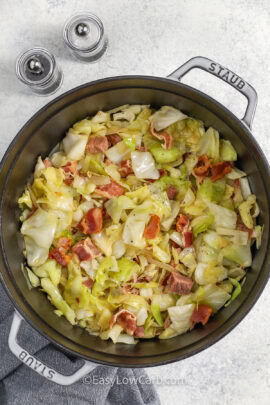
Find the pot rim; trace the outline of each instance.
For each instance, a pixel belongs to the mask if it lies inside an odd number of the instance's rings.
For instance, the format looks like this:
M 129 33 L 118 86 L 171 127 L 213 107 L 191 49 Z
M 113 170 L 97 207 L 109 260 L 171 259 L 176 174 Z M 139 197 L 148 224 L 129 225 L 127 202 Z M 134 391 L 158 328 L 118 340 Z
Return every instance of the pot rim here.
M 91 358 L 79 352 L 79 345 L 70 339 L 62 335 L 45 322 L 39 315 L 34 312 L 28 303 L 24 301 L 24 298 L 17 286 L 13 284 L 13 294 L 7 287 L 4 274 L 0 271 L 0 279 L 8 295 L 16 309 L 29 324 L 38 332 L 60 349 L 86 360 L 90 360 L 98 364 L 121 367 L 133 368 L 150 367 L 163 365 L 171 363 L 187 358 L 200 352 L 216 343 L 225 336 L 240 323 L 243 318 L 247 315 L 258 299 L 266 285 L 270 275 L 270 268 L 268 268 L 265 278 L 259 275 L 253 287 L 253 293 L 245 299 L 235 313 L 216 329 L 208 335 L 200 340 L 185 347 L 185 353 L 178 353 L 179 349 L 155 356 L 155 361 L 151 355 L 142 357 L 143 362 L 140 364 L 136 364 L 121 362 L 119 355 L 107 354 L 120 361 L 113 365 L 110 361 L 106 361 Z M 124 75 L 95 80 L 81 85 L 67 91 L 52 100 L 36 112 L 23 126 L 19 131 L 10 144 L 2 158 L 0 165 L 0 175 L 2 175 L 2 169 L 13 147 L 29 125 L 35 122 L 36 119 L 54 105 L 60 101 L 82 89 L 90 88 L 94 86 L 109 82 L 119 82 L 122 80 L 130 81 L 130 87 L 139 88 L 151 88 L 151 86 L 136 85 L 132 84 L 132 80 L 145 80 L 173 84 L 178 88 L 186 89 L 201 97 L 220 110 L 233 121 L 238 124 L 251 140 L 253 145 L 257 150 L 269 177 L 270 175 L 270 170 L 268 162 L 255 138 L 247 125 L 224 106 L 210 96 L 197 89 L 170 78 L 142 75 Z M 4 185 L 1 196 L 0 219 L 2 216 L 2 206 L 7 184 L 9 179 L 10 173 L 23 147 L 16 154 L 12 163 L 9 167 L 4 181 Z M 3 245 L 2 230 L 2 225 L 0 222 L 0 231 L 1 253 L 6 270 L 9 267 Z M 57 335 L 74 345 L 78 345 L 78 351 L 70 348 L 56 340 Z M 36 324 L 37 320 L 51 330 L 54 337 L 48 336 L 41 327 Z M 177 353 L 172 358 L 163 360 L 168 354 Z M 106 89 L 92 93 L 92 95 L 106 91 Z M 216 111 L 212 111 L 215 115 L 223 120 Z M 170 90 L 164 90 L 170 93 L 180 95 Z M 29 316 L 32 311 L 35 322 Z M 262 266 L 264 266 L 267 257 L 266 253 Z M 268 192 L 267 197 L 270 206 L 270 197 Z M 184 98 L 192 100 L 192 97 L 183 96 Z M 143 363 L 146 358 L 149 358 L 149 362 Z M 95 349 L 88 349 L 95 354 Z M 83 95 L 79 100 L 89 96 Z M 124 356 L 129 359 L 134 356 Z M 62 105 L 60 109 L 64 109 L 65 105 Z M 227 125 L 233 129 L 227 121 Z M 264 177 L 262 181 L 265 187 Z M 68 103 L 72 105 L 75 101 Z M 254 292 L 256 285 L 258 289 Z M 126 84 L 123 88 L 128 88 Z M 205 341 L 204 345 L 201 341 Z M 24 307 L 27 311 L 21 308 Z

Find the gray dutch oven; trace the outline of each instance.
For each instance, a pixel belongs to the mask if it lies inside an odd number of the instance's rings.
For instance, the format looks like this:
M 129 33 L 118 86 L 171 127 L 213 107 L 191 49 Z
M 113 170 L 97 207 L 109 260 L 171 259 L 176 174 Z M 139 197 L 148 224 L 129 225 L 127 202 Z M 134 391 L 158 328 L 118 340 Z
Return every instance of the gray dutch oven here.
M 88 83 L 66 93 L 49 103 L 30 119 L 17 135 L 9 147 L 1 163 L 0 187 L 1 191 L 1 261 L 0 272 L 3 284 L 16 309 L 9 337 L 9 348 L 20 360 L 45 377 L 59 384 L 68 385 L 76 381 L 93 369 L 97 363 L 117 367 L 146 367 L 166 364 L 189 357 L 209 347 L 231 331 L 244 317 L 255 303 L 266 284 L 269 276 L 270 253 L 268 249 L 269 239 L 269 215 L 270 183 L 269 170 L 266 158 L 251 133 L 251 126 L 257 102 L 256 90 L 240 77 L 221 65 L 203 57 L 197 57 L 190 60 L 166 78 L 143 76 L 129 76 L 109 78 Z M 167 340 L 150 339 L 142 341 L 136 345 L 114 344 L 89 334 L 79 327 L 73 327 L 63 318 L 59 318 L 54 314 L 52 306 L 44 294 L 35 288 L 29 291 L 21 270 L 23 244 L 19 232 L 20 227 L 17 200 L 23 189 L 26 181 L 33 171 L 36 159 L 40 153 L 44 158 L 48 153 L 61 139 L 69 127 L 75 122 L 100 110 L 106 110 L 122 104 L 170 105 L 204 121 L 207 126 L 213 126 L 232 142 L 238 152 L 241 168 L 248 173 L 252 190 L 257 196 L 261 211 L 259 222 L 265 226 L 262 245 L 259 251 L 254 252 L 254 259 L 241 295 L 228 307 L 223 309 L 203 328 L 196 328 L 190 333 Z M 59 348 L 85 360 L 85 365 L 72 376 L 65 376 L 43 364 L 19 345 L 16 338 L 23 319 Z M 227 82 L 247 98 L 248 104 L 243 119 L 239 119 L 221 104 L 198 90 L 180 83 L 181 78 L 193 68 L 202 69 Z

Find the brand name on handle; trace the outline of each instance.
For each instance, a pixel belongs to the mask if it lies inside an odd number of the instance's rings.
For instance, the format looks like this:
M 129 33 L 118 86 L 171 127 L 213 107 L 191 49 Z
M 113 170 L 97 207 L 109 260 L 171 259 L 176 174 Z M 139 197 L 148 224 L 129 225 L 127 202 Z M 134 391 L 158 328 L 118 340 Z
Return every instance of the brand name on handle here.
M 54 378 L 55 372 L 55 371 L 51 369 L 42 363 L 37 360 L 27 352 L 23 350 L 22 350 L 19 355 L 19 359 L 29 367 L 40 374 L 41 375 L 48 379 L 52 380 Z
M 226 68 L 214 62 L 211 62 L 209 68 L 208 66 L 208 70 L 218 76 L 223 80 L 226 81 L 235 87 L 239 89 L 243 89 L 246 84 L 241 78 Z

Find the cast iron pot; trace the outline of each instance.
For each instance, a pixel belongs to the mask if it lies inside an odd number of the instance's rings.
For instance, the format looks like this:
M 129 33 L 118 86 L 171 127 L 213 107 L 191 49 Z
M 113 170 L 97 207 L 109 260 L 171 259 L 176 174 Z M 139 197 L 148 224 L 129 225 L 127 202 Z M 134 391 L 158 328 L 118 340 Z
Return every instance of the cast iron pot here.
M 270 182 L 268 163 L 250 130 L 256 106 L 257 98 L 255 90 L 241 78 L 229 70 L 210 60 L 202 57 L 197 57 L 190 60 L 166 78 L 131 76 L 110 78 L 85 84 L 60 96 L 40 110 L 21 130 L 9 147 L 2 161 L 0 185 L 1 193 L 1 277 L 6 290 L 16 309 L 9 339 L 9 347 L 18 358 L 47 378 L 60 384 L 71 384 L 93 369 L 97 363 L 116 367 L 143 367 L 161 365 L 180 360 L 193 355 L 215 343 L 233 329 L 244 317 L 255 303 L 266 284 L 269 274 L 270 253 L 267 249 L 269 241 L 269 220 Z M 21 270 L 23 244 L 20 234 L 19 210 L 16 202 L 33 170 L 38 155 L 46 156 L 49 152 L 61 139 L 69 127 L 86 116 L 93 114 L 98 110 L 107 110 L 125 103 L 134 104 L 171 105 L 205 122 L 206 126 L 213 126 L 232 142 L 238 152 L 241 168 L 247 172 L 253 193 L 257 195 L 261 211 L 259 222 L 265 226 L 261 249 L 254 253 L 254 258 L 241 294 L 229 307 L 223 309 L 202 328 L 197 327 L 190 333 L 167 340 L 150 339 L 142 341 L 136 345 L 115 344 L 90 335 L 79 327 L 73 327 L 63 318 L 59 318 L 54 314 L 52 306 L 44 294 L 35 288 L 29 291 Z M 65 376 L 44 365 L 19 346 L 16 338 L 20 324 L 23 319 L 62 350 L 85 359 L 85 365 L 72 376 Z M 192 68 L 200 68 L 226 81 L 249 100 L 244 118 L 240 120 L 218 102 L 197 90 L 180 83 L 180 79 Z

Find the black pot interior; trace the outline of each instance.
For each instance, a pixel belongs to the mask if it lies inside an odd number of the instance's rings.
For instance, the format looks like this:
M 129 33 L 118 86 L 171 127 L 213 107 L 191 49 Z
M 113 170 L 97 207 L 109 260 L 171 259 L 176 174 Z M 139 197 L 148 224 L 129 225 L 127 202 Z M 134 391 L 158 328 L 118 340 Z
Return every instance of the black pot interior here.
M 10 147 L 2 162 L 1 177 L 2 203 L 1 210 L 1 233 L 2 255 L 1 272 L 4 283 L 15 305 L 30 323 L 60 347 L 90 360 L 116 366 L 134 367 L 151 366 L 162 364 L 188 357 L 212 344 L 231 330 L 247 313 L 258 297 L 267 281 L 269 265 L 269 255 L 267 251 L 269 235 L 269 194 L 270 186 L 269 173 L 266 161 L 260 149 L 245 126 L 223 107 L 201 93 L 171 80 L 145 77 L 130 77 L 125 78 L 105 80 L 86 85 L 66 94 L 44 108 L 24 127 Z M 115 345 L 109 341 L 103 341 L 97 337 L 91 336 L 81 328 L 72 326 L 63 318 L 58 318 L 53 312 L 53 308 L 45 295 L 36 289 L 29 291 L 21 270 L 23 242 L 19 232 L 19 210 L 16 202 L 34 168 L 38 155 L 45 157 L 64 135 L 66 130 L 75 122 L 101 109 L 106 110 L 125 103 L 136 104 L 149 104 L 153 106 L 172 105 L 188 114 L 203 120 L 206 126 L 213 126 L 221 132 L 224 137 L 232 141 L 240 158 L 240 167 L 248 173 L 252 190 L 257 196 L 261 211 L 259 222 L 265 226 L 261 249 L 255 253 L 254 259 L 241 295 L 230 307 L 221 310 L 204 328 L 197 327 L 190 333 L 164 341 L 156 339 L 144 340 L 135 346 L 120 344 Z

